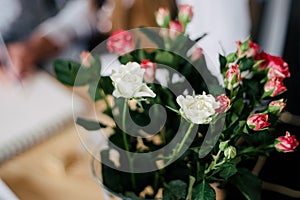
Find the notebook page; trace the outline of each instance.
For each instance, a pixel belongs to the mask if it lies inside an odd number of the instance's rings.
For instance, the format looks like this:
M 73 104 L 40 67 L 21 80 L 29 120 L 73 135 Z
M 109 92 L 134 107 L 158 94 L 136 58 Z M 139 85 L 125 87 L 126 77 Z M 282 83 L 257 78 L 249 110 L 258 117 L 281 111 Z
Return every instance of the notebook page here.
M 39 72 L 29 79 L 23 82 L 22 85 L 16 84 L 13 86 L 0 87 L 0 163 L 12 156 L 24 150 L 34 144 L 46 138 L 67 123 L 72 121 L 73 119 L 72 93 L 55 80 L 54 78 L 44 72 Z M 80 98 L 75 98 L 76 104 L 74 112 L 75 114 L 84 111 L 84 103 Z

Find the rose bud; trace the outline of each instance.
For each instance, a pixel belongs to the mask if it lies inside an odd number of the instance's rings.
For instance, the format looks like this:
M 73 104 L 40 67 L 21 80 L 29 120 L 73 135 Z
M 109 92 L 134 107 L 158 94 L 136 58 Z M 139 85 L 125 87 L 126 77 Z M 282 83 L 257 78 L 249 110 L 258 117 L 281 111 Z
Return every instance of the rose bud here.
M 288 65 L 281 57 L 276 56 L 268 55 L 268 66 L 269 64 L 268 78 L 278 77 L 279 78 L 285 78 L 290 77 L 290 73 Z
M 163 28 L 167 28 L 171 19 L 169 10 L 166 8 L 160 7 L 156 13 L 155 15 L 156 17 L 156 21 L 157 25 Z
M 171 21 L 169 24 L 168 34 L 171 39 L 174 40 L 184 31 L 184 27 L 183 26 L 179 21 L 175 20 L 176 21 Z
M 250 116 L 247 120 L 247 124 L 249 128 L 254 130 L 257 131 L 263 130 L 267 128 L 270 124 L 268 121 L 268 114 L 254 114 Z
M 260 47 L 255 43 L 251 40 L 248 40 L 243 43 L 240 41 L 237 42 L 238 50 L 238 56 L 239 58 L 247 56 L 245 57 L 253 57 L 257 55 Z
M 131 51 L 134 49 L 134 44 L 132 36 L 128 31 L 121 30 L 114 32 L 109 38 L 107 43 L 107 47 L 109 51 L 110 52 L 114 52 L 120 55 L 122 55 Z
M 81 62 L 83 65 L 83 66 L 88 67 L 90 67 L 92 59 L 91 53 L 87 51 L 83 51 L 80 56 Z
M 283 99 L 279 100 L 270 102 L 268 108 L 268 112 L 273 114 L 277 114 L 281 113 L 281 111 L 285 108 L 286 104 L 287 103 L 283 102 Z
M 191 61 L 194 62 L 201 58 L 203 55 L 203 49 L 199 47 L 198 47 L 194 49 L 193 49 L 191 57 Z
M 221 94 L 223 95 L 220 95 L 216 97 L 216 101 L 220 103 L 220 106 L 216 109 L 214 110 L 218 113 L 223 113 L 227 111 L 230 105 L 230 100 L 225 94 Z
M 179 8 L 178 18 L 181 23 L 185 26 L 190 22 L 193 16 L 193 11 L 191 6 L 189 5 L 181 5 Z
M 295 148 L 299 145 L 299 143 L 296 138 L 295 136 L 291 136 L 289 132 L 287 131 L 286 130 L 286 134 L 287 135 L 278 137 L 275 141 L 275 147 L 278 151 L 283 152 L 293 152 Z
M 225 158 L 230 159 L 231 159 L 235 158 L 236 154 L 237 154 L 236 149 L 234 146 L 230 146 L 228 147 L 224 150 L 224 154 Z
M 141 68 L 145 69 L 144 76 L 144 78 L 145 82 L 149 83 L 153 82 L 153 81 L 155 77 L 156 67 L 156 63 L 152 62 L 148 60 L 143 60 L 141 64 Z
M 278 78 L 274 77 L 276 78 L 272 78 L 268 80 L 264 87 L 265 95 L 268 96 L 275 97 L 275 96 L 280 94 L 286 91 L 287 89 L 285 85 L 284 87 L 283 80 L 284 79 Z
M 225 84 L 226 88 L 230 90 L 238 86 L 242 79 L 241 76 L 240 70 L 238 64 L 233 64 L 235 65 L 230 66 L 227 72 L 226 71 L 226 75 Z

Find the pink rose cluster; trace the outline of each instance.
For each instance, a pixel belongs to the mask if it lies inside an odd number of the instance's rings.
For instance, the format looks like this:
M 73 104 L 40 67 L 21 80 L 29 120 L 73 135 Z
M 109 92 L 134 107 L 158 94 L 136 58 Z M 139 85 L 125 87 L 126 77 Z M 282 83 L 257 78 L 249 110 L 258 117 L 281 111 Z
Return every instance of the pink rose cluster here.
M 250 40 L 247 40 L 247 41 L 243 43 L 239 41 L 237 43 L 238 48 L 238 52 L 237 53 L 239 58 L 246 57 L 253 57 L 255 61 L 259 63 L 256 67 L 258 72 L 266 72 L 268 80 L 267 81 L 264 88 L 265 92 L 269 96 L 274 97 L 282 93 L 287 90 L 287 89 L 283 82 L 284 79 L 290 77 L 290 73 L 289 71 L 288 64 L 280 57 L 269 54 L 268 55 L 265 51 L 259 52 L 260 47 L 257 44 Z
M 174 40 L 182 33 L 185 31 L 186 26 L 191 20 L 193 16 L 192 6 L 188 5 L 181 5 L 179 8 L 178 19 L 172 21 L 170 15 L 170 11 L 166 8 L 161 7 L 156 13 L 156 21 L 158 25 L 162 28 L 167 28 L 167 32 L 162 31 L 162 35 L 165 37 L 166 36 Z

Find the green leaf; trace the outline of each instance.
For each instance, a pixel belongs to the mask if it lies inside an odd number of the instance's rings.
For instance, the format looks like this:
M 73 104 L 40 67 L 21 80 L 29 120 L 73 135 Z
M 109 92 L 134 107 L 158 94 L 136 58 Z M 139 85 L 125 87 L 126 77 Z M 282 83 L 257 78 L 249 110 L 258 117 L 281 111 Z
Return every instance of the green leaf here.
M 178 200 L 185 199 L 187 191 L 187 184 L 184 182 L 180 180 L 174 180 L 170 182 L 166 185 L 165 186 L 163 190 L 163 199 L 170 200 Z
M 224 166 L 224 169 L 220 172 L 220 176 L 226 180 L 237 173 L 238 171 L 235 165 L 233 164 L 228 164 L 228 166 L 227 164 L 225 168 Z
M 107 76 L 107 77 L 102 76 L 100 79 L 100 83 L 98 84 L 98 88 L 104 90 L 102 91 L 106 94 L 104 95 L 112 94 L 114 89 L 114 86 L 113 86 L 111 78 Z
M 155 61 L 158 63 L 164 64 L 170 66 L 172 66 L 173 61 L 174 57 L 172 54 L 166 51 L 157 51 L 157 53 L 155 57 Z
M 232 109 L 234 112 L 235 113 L 238 115 L 241 115 L 244 107 L 245 105 L 243 101 L 243 98 L 241 98 L 237 100 L 233 103 L 232 108 Z
M 204 182 L 201 182 L 203 183 L 199 184 L 194 188 L 192 196 L 192 200 L 214 200 L 216 199 L 216 195 L 214 190 L 208 183 Z
M 262 182 L 257 177 L 252 174 L 252 172 L 247 169 L 243 168 L 239 168 L 237 174 L 232 177 L 231 178 L 230 182 L 232 182 L 241 192 L 246 198 L 248 200 L 260 200 L 261 198 L 261 188 Z
M 204 34 L 194 40 L 195 42 L 195 43 L 199 41 L 208 35 L 206 34 L 208 33 L 204 33 Z
M 149 39 L 157 45 L 159 49 L 164 49 L 164 41 L 160 35 L 155 31 L 152 30 L 148 28 L 143 27 L 139 27 L 140 31 L 148 37 L 148 39 Z
M 225 57 L 220 54 L 219 55 L 220 69 L 223 74 L 226 70 L 226 66 L 227 62 L 226 57 Z
M 80 74 L 80 78 L 76 79 L 79 70 L 81 66 L 82 65 L 78 63 L 70 60 L 66 60 L 58 59 L 53 62 L 55 74 L 57 79 L 64 84 L 71 86 L 74 86 L 76 80 L 76 84 L 76 86 L 82 86 L 87 84 L 89 80 L 89 74 L 87 73 L 87 69 L 82 68 L 81 70 L 82 70 Z
M 249 49 L 249 39 L 248 39 L 241 44 L 241 49 L 242 53 L 243 53 Z
M 83 118 L 78 117 L 76 121 L 77 124 L 81 126 L 87 130 L 91 131 L 96 130 L 98 130 L 102 128 L 103 128 L 107 127 L 99 122 L 94 121 L 85 119 Z
M 238 63 L 239 65 L 239 67 L 241 71 L 245 71 L 251 69 L 255 63 L 254 58 L 252 57 L 248 57 L 250 58 L 243 57 L 245 58 L 240 59 Z
M 227 148 L 229 141 L 229 140 L 221 142 L 220 142 L 219 146 L 219 150 L 222 151 L 223 151 Z
M 229 53 L 231 54 L 227 55 L 226 59 L 228 63 L 231 63 L 235 61 L 236 57 L 236 52 L 232 53 Z

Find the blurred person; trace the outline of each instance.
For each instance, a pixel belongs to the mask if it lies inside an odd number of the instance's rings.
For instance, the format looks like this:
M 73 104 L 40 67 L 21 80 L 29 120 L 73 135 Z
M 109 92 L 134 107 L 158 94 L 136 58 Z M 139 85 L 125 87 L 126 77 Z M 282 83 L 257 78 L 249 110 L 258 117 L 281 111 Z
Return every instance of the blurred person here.
M 67 58 L 78 58 L 81 51 L 87 48 L 86 45 L 87 38 L 95 31 L 95 25 L 96 21 L 92 11 L 91 2 L 88 0 L 9 0 L 0 0 L 0 32 L 7 46 L 12 62 L 11 70 L 18 76 L 22 77 L 31 72 L 41 63 L 55 56 L 59 56 Z

